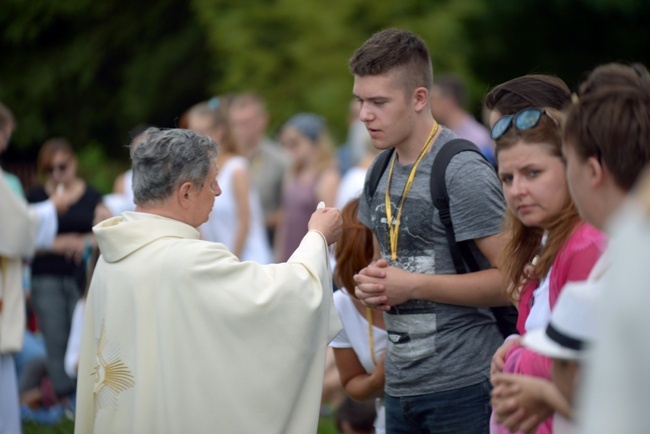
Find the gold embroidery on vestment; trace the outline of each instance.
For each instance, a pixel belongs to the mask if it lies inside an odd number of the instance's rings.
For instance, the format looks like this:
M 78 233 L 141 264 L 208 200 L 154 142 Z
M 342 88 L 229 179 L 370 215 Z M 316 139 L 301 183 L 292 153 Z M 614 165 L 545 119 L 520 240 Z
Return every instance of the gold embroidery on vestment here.
M 95 399 L 95 413 L 102 409 L 117 409 L 117 396 L 122 392 L 134 386 L 134 377 L 129 369 L 119 357 L 119 347 L 117 344 L 108 342 L 105 331 L 104 321 L 102 325 L 98 344 L 95 367 L 91 375 L 95 376 L 95 386 L 93 391 Z

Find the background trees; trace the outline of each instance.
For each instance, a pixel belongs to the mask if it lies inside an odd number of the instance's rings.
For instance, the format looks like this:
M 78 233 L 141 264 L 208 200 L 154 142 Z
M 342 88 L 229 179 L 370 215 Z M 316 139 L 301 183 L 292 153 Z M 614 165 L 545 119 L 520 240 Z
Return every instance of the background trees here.
M 344 136 L 352 83 L 346 63 L 353 51 L 372 33 L 386 27 L 403 27 L 418 33 L 430 46 L 435 72 L 456 72 L 470 83 L 472 107 L 477 112 L 481 98 L 491 86 L 527 72 L 557 73 L 572 87 L 595 65 L 614 60 L 648 62 L 650 3 L 640 0 L 528 0 L 520 3 L 509 0 L 407 0 L 379 2 L 375 0 L 198 0 L 143 0 L 136 2 L 69 0 L 60 3 L 47 0 L 4 0 L 0 13 L 0 99 L 14 111 L 19 124 L 13 139 L 13 150 L 4 160 L 32 158 L 44 139 L 58 134 L 69 137 L 81 153 L 82 165 L 104 190 L 118 167 L 105 163 L 115 160 L 126 166 L 128 131 L 140 122 L 172 128 L 184 110 L 194 103 L 220 93 L 248 90 L 257 91 L 267 99 L 274 129 L 296 111 L 315 111 L 327 117 L 339 142 Z

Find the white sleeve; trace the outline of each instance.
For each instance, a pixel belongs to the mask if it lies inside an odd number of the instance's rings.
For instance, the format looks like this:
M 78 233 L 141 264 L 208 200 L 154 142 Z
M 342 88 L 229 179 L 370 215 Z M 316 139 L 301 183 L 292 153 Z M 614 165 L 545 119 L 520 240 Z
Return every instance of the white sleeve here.
M 30 205 L 30 212 L 35 215 L 39 222 L 36 235 L 35 245 L 36 249 L 48 249 L 52 247 L 58 230 L 58 221 L 56 209 L 53 202 L 48 200 Z
M 2 172 L 0 169 L 0 255 L 9 258 L 25 258 L 31 256 L 34 250 L 36 232 L 38 225 L 38 217 L 30 212 L 26 202 L 12 191 L 5 180 Z
M 72 320 L 64 361 L 64 368 L 67 375 L 73 379 L 77 377 L 77 369 L 80 355 L 81 337 L 83 326 L 83 321 L 85 306 L 85 299 L 80 299 L 77 303 L 74 310 Z

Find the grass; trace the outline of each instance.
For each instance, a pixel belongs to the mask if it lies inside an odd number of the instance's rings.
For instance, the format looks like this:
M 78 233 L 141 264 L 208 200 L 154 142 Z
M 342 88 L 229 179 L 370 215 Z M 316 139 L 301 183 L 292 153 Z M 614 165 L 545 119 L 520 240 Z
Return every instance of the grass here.
M 50 426 L 45 425 L 41 425 L 31 422 L 23 422 L 23 434 L 72 434 L 74 431 L 74 422 L 68 419 L 66 419 L 56 425 Z
M 66 419 L 59 424 L 52 426 L 39 425 L 34 423 L 23 423 L 23 434 L 73 434 L 74 430 L 74 422 Z M 332 417 L 323 417 L 319 420 L 319 424 L 317 434 L 338 434 Z

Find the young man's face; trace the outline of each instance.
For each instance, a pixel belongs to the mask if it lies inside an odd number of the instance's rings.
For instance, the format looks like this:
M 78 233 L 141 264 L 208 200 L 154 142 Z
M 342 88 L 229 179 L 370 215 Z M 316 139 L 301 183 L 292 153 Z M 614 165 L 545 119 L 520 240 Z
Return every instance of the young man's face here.
M 400 149 L 400 145 L 406 142 L 410 136 L 415 118 L 414 102 L 411 94 L 406 92 L 399 78 L 399 71 L 393 70 L 381 75 L 367 76 L 355 76 L 354 81 L 353 93 L 360 103 L 360 111 L 359 118 L 365 125 L 370 135 L 374 147 L 381 150 L 393 147 Z
M 253 150 L 259 143 L 263 137 L 268 122 L 268 118 L 261 108 L 256 105 L 250 104 L 242 107 L 232 108 L 229 115 L 233 133 L 237 141 L 248 150 Z
M 574 145 L 569 142 L 565 142 L 563 146 L 563 152 L 566 162 L 567 170 L 567 180 L 572 198 L 581 216 L 590 223 L 595 226 L 600 228 L 601 224 L 598 211 L 594 209 L 594 202 L 599 200 L 598 194 L 591 188 L 590 175 L 591 171 L 587 160 L 583 159 L 575 149 Z

